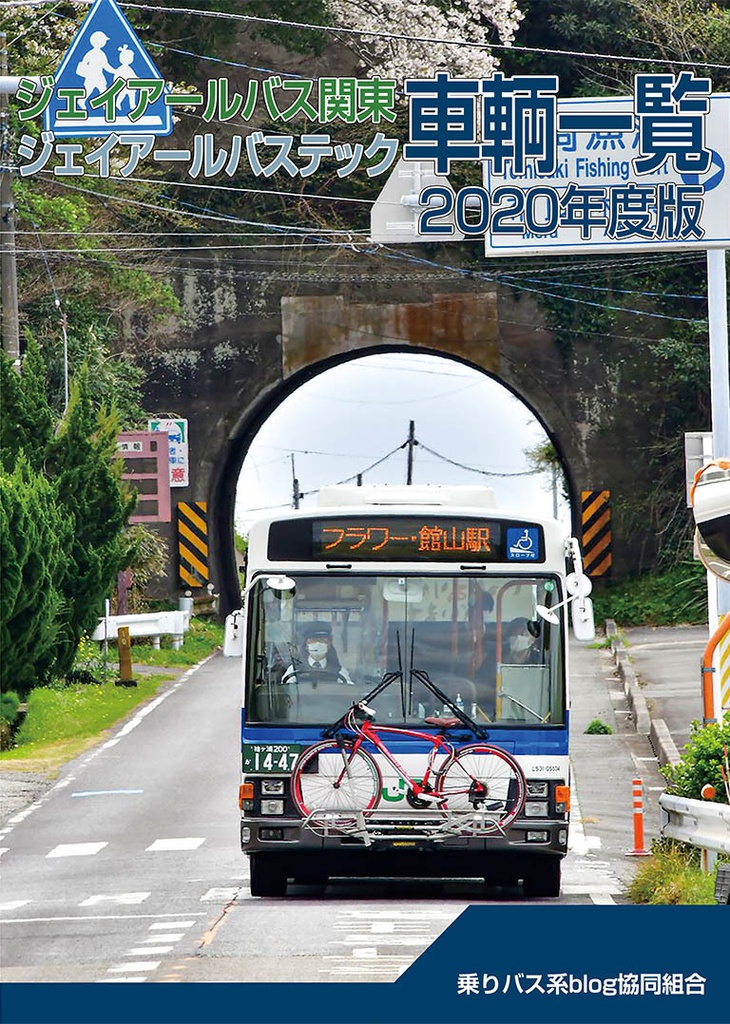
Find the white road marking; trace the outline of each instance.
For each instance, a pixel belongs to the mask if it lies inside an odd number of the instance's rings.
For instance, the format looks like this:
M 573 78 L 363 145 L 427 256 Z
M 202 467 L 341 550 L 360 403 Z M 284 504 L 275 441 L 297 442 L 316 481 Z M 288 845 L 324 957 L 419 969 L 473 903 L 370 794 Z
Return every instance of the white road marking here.
M 183 929 L 191 927 L 197 922 L 193 920 L 173 921 L 156 923 L 149 926 L 150 930 L 157 929 L 184 928 Z M 203 916 L 200 912 L 195 916 Z
M 0 857 L 6 852 L 8 852 L 10 848 L 0 848 Z
M 146 852 L 193 850 L 198 848 L 205 842 L 205 838 L 200 838 L 189 837 L 181 838 L 159 839 L 153 842 L 150 846 L 146 848 Z
M 0 912 L 6 912 L 18 909 L 31 903 L 33 900 L 17 900 L 0 903 Z
M 55 793 L 74 783 L 79 775 L 93 760 L 118 743 L 122 734 L 116 737 L 112 738 L 94 748 L 83 760 L 79 761 L 74 774 L 56 783 L 48 789 L 41 798 L 19 813 L 6 821 L 3 828 L 0 832 L 0 839 L 4 839 L 14 826 L 24 820 L 28 815 L 51 799 Z M 209 661 L 215 657 L 217 652 L 213 652 L 196 665 L 181 675 L 178 679 L 153 705 L 158 706 L 162 701 L 178 691 L 185 682 Z M 123 731 L 125 736 L 129 730 L 126 726 Z M 151 706 L 145 710 L 145 714 L 152 710 Z
M 109 914 L 107 915 L 85 915 L 62 916 L 34 918 L 10 918 L 0 920 L 0 924 L 35 923 L 50 923 L 72 921 L 97 921 L 120 920 L 145 920 L 153 917 L 158 918 L 166 915 L 154 914 Z M 205 917 L 205 913 L 201 912 L 196 916 Z
M 152 892 L 129 892 L 112 895 L 92 895 L 78 905 L 81 907 L 88 906 L 95 906 L 104 903 L 110 903 L 116 905 L 131 905 L 140 904 L 150 896 Z
M 170 933 L 166 932 L 146 939 L 140 940 L 146 943 L 169 942 L 176 942 L 184 937 L 184 933 Z
M 608 861 L 592 860 L 592 853 L 602 848 L 600 837 L 586 835 L 581 818 L 581 812 L 575 787 L 571 785 L 571 806 L 568 843 L 568 855 L 563 862 L 561 889 L 562 895 L 588 895 L 593 903 L 614 904 L 613 895 L 620 895 L 623 890 L 620 882 L 611 869 Z
M 62 844 L 55 847 L 46 855 L 46 859 L 71 856 L 89 856 L 97 854 L 100 850 L 107 846 L 108 842 L 98 842 L 96 843 Z
M 323 959 L 329 962 L 328 966 L 320 969 L 318 973 L 333 976 L 342 975 L 375 976 L 394 979 L 404 972 L 413 962 L 413 957 L 391 956 L 379 956 L 365 957 L 356 960 L 352 957 L 332 956 L 327 956 Z
M 130 972 L 151 971 L 157 969 L 162 961 L 138 961 L 133 963 L 119 965 L 109 968 L 109 973 L 123 973 Z
M 128 950 L 125 955 L 130 956 L 164 955 L 171 952 L 175 947 L 171 945 L 166 946 L 138 947 Z
M 232 888 L 211 888 L 204 895 L 200 897 L 200 902 L 213 902 L 224 901 L 229 902 L 234 899 L 240 891 L 240 887 L 234 887 Z
M 72 798 L 99 796 L 124 795 L 138 795 L 144 792 L 142 789 L 137 789 L 125 790 L 121 789 L 119 790 L 91 791 L 85 791 L 73 792 L 71 795 Z
M 443 930 L 459 916 L 463 907 L 458 906 L 451 908 L 388 909 L 377 910 L 353 908 L 341 911 L 333 923 L 333 930 L 337 937 L 330 941 L 330 947 L 343 947 L 350 952 L 324 956 L 329 966 L 321 969 L 320 973 L 332 976 L 350 974 L 394 979 L 412 964 L 418 955 L 436 940 Z M 404 955 L 393 954 L 393 947 L 410 950 Z

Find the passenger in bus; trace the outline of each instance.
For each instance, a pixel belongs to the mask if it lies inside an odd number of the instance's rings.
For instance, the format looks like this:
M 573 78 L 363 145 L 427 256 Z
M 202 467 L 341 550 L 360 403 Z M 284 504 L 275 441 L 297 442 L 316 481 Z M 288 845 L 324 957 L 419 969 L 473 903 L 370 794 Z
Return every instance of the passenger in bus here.
M 541 628 L 539 621 L 522 618 L 515 618 L 506 627 L 507 652 L 504 661 L 510 664 L 537 664 L 542 663 Z
M 342 664 L 332 641 L 332 630 L 327 622 L 314 622 L 305 627 L 303 638 L 303 643 L 298 659 L 285 672 L 282 681 L 290 681 L 297 671 L 322 673 L 337 679 L 349 685 L 354 685 L 348 671 Z

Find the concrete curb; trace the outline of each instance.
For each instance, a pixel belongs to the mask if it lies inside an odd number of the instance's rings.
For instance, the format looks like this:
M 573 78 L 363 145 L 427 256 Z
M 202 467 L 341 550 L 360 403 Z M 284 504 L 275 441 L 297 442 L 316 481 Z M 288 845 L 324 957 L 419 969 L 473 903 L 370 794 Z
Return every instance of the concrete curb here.
M 653 719 L 626 649 L 618 634 L 618 629 L 614 620 L 605 620 L 606 635 L 609 639 L 611 652 L 631 710 L 634 728 L 637 733 L 647 735 L 660 765 L 679 763 L 680 755 L 664 719 Z

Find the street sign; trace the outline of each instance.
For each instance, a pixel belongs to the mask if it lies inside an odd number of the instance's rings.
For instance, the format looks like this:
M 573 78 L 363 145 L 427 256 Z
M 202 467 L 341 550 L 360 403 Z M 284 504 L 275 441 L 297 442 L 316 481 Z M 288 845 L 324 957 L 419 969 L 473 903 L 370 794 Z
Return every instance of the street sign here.
M 50 101 L 44 112 L 44 130 L 53 132 L 56 137 L 94 137 L 136 135 L 165 136 L 172 132 L 172 113 L 165 101 L 166 86 L 163 79 L 131 26 L 114 0 L 95 0 L 55 74 L 55 87 Z
M 169 445 L 169 473 L 170 487 L 187 487 L 189 483 L 188 423 L 188 419 L 167 419 L 157 418 L 148 421 L 148 430 L 167 433 Z
M 418 237 L 418 221 L 423 208 L 418 201 L 425 190 L 433 186 L 449 186 L 448 176 L 436 174 L 434 161 L 407 161 L 400 158 L 371 209 L 371 240 L 376 241 L 398 243 L 419 242 L 427 239 Z M 453 215 L 449 221 L 452 230 L 450 240 L 463 240 L 465 236 L 455 229 Z
M 561 122 L 570 123 L 585 114 L 587 123 L 597 115 L 631 115 L 634 102 L 632 97 L 616 99 L 592 98 L 558 101 L 557 165 L 552 175 L 535 174 L 531 165 L 517 175 L 508 166 L 504 174 L 494 174 L 485 163 L 484 184 L 493 204 L 498 195 L 501 218 L 490 217 L 490 230 L 485 232 L 485 253 L 489 256 L 559 255 L 569 253 L 724 248 L 730 248 L 730 96 L 714 94 L 705 121 L 705 142 L 712 155 L 710 165 L 704 173 L 680 172 L 669 159 L 653 171 L 637 174 L 633 163 L 639 156 L 639 128 L 615 131 L 561 130 Z M 572 189 L 576 204 L 573 216 L 565 216 L 567 190 Z M 620 221 L 610 213 L 619 195 L 624 217 Z
M 121 477 L 135 488 L 138 494 L 137 505 L 129 519 L 129 523 L 160 522 L 171 522 L 171 504 L 169 480 L 165 470 L 168 460 L 167 438 L 148 431 L 127 431 L 119 434 L 117 440 L 117 455 L 124 460 L 124 469 Z
M 716 94 L 696 102 L 706 102 L 707 113 L 669 117 L 661 125 L 635 114 L 635 98 L 590 98 L 556 101 L 553 144 L 554 163 L 526 155 L 518 162 L 514 154 L 499 159 L 483 159 L 483 184 L 453 190 L 446 174 L 449 156 L 442 156 L 443 168 L 436 174 L 437 160 L 401 160 L 371 210 L 371 240 L 378 242 L 440 242 L 484 239 L 486 256 L 553 256 L 572 253 L 730 248 L 730 95 Z M 425 152 L 438 146 L 438 141 L 412 149 Z M 544 146 L 547 129 L 534 128 Z M 538 143 L 529 136 L 524 143 L 525 150 Z M 437 140 L 449 137 L 442 131 Z M 494 140 L 485 136 L 488 147 Z

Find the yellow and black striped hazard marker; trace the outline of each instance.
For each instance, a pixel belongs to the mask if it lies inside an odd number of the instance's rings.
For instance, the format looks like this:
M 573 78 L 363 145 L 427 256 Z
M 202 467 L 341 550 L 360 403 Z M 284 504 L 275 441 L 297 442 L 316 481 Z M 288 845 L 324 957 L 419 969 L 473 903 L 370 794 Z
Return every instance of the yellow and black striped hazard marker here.
M 609 576 L 612 562 L 612 545 L 610 491 L 582 491 L 582 542 L 584 570 L 590 577 L 604 577 Z
M 207 502 L 178 502 L 177 508 L 178 545 L 179 563 L 179 581 L 182 586 L 191 587 L 202 587 L 207 585 L 210 579 L 208 537 L 208 525 Z

